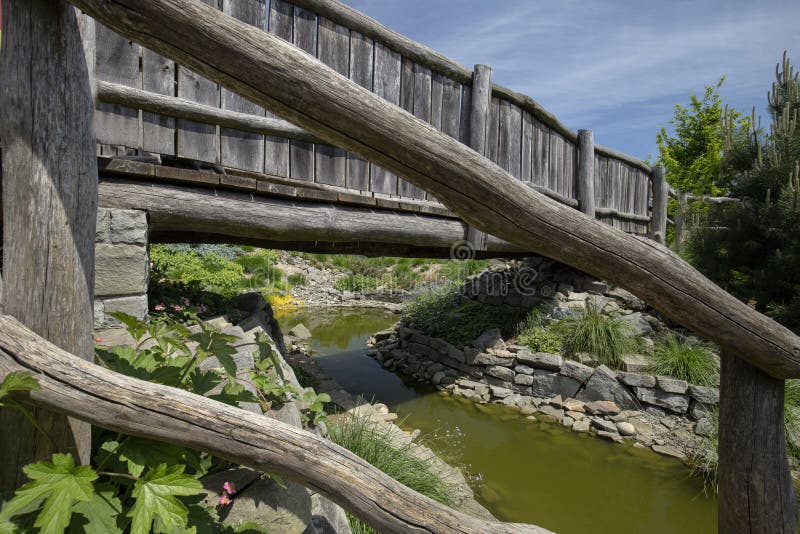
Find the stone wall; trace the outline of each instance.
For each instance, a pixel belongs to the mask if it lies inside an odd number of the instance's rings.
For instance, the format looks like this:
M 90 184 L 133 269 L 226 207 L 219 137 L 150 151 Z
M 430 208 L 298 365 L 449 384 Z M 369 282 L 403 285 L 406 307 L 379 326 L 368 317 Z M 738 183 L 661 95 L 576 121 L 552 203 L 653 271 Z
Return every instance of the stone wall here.
M 148 249 L 148 224 L 146 212 L 137 210 L 111 209 L 99 208 L 97 218 L 95 272 L 94 327 L 99 328 L 115 325 L 119 323 L 107 314 L 114 312 L 123 312 L 142 319 L 148 314 L 147 296 L 149 264 Z

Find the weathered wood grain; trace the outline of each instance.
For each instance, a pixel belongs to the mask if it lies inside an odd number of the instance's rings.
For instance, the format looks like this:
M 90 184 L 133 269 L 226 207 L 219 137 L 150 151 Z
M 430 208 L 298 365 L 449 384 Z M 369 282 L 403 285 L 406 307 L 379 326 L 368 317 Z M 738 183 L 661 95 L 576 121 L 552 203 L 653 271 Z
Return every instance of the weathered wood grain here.
M 448 78 L 443 78 L 442 109 L 442 122 L 441 127 L 442 131 L 455 139 L 459 138 L 459 131 L 461 87 L 457 82 Z
M 630 290 L 671 319 L 685 325 L 777 378 L 800 377 L 800 340 L 795 334 L 722 290 L 672 252 L 650 240 L 624 234 L 540 195 L 447 135 L 344 78 L 282 40 L 217 13 L 201 3 L 188 0 L 116 0 L 113 4 L 102 0 L 72 0 L 98 20 L 150 48 L 211 77 L 240 94 L 273 110 L 295 124 L 402 176 L 425 188 L 470 224 Z M 216 42 L 212 52 L 207 42 Z
M 426 122 L 432 123 L 432 73 L 430 68 L 415 63 L 413 66 L 414 88 L 413 115 Z M 403 181 L 399 190 L 401 196 L 406 196 L 410 198 L 420 199 L 431 198 L 425 190 L 417 186 L 406 181 Z
M 522 121 L 521 110 L 516 106 L 505 101 L 500 101 L 500 114 L 498 148 L 498 164 L 517 179 L 521 179 L 522 126 Z
M 486 133 L 485 150 L 484 155 L 494 163 L 498 163 L 499 134 L 500 116 L 500 100 L 496 98 L 492 98 L 490 102 L 489 111 L 486 127 Z
M 718 443 L 719 464 L 718 529 L 719 533 L 790 534 L 798 533 L 798 504 L 787 458 L 784 424 L 784 381 L 772 377 L 733 355 L 723 353 L 720 386 L 720 413 Z
M 401 101 L 401 87 L 402 57 L 388 48 L 376 42 L 374 56 L 374 93 L 391 104 L 400 105 Z M 398 179 L 396 175 L 377 165 L 370 163 L 370 190 L 375 193 L 382 193 L 395 195 L 398 191 Z
M 290 141 L 280 136 L 274 136 L 266 135 L 265 140 L 265 172 L 276 176 L 289 177 L 289 163 Z M 269 10 L 267 24 L 267 28 L 269 32 L 289 42 L 293 42 L 293 17 L 294 9 L 293 5 L 283 0 L 268 0 Z M 274 118 L 278 117 L 268 110 L 265 113 L 266 118 Z
M 91 79 L 79 27 L 77 10 L 64 1 L 40 0 L 7 0 L 4 4 L 3 45 L 0 52 L 0 136 L 2 142 L 3 307 L 39 335 L 85 359 L 93 359 L 93 338 L 94 246 L 97 199 L 97 172 Z M 91 447 L 91 434 L 89 425 L 37 407 L 33 415 L 52 440 L 53 446 L 16 410 L 0 408 L 0 491 L 12 491 L 27 480 L 20 468 L 28 463 L 49 458 L 53 452 L 72 452 L 81 462 L 88 463 Z M 84 28 L 92 26 L 84 19 Z
M 534 128 L 532 122 L 532 118 L 527 111 L 522 111 L 522 135 L 521 158 L 521 175 L 520 179 L 525 182 L 532 182 L 532 163 L 534 139 Z
M 443 102 L 444 80 L 442 75 L 436 72 L 432 72 L 431 105 L 431 124 L 437 129 L 442 130 L 442 110 Z
M 350 79 L 366 89 L 373 90 L 374 45 L 372 39 L 357 32 L 351 32 L 350 43 Z M 370 189 L 370 164 L 357 156 L 347 153 L 347 170 L 346 187 L 366 191 Z
M 580 204 L 580 210 L 588 216 L 595 217 L 595 161 L 593 131 L 589 130 L 579 130 L 579 150 L 578 173 L 578 193 L 577 197 Z
M 265 141 L 263 135 L 255 133 L 238 131 L 227 128 L 220 128 L 220 149 L 221 165 L 263 173 L 264 167 Z M 264 0 L 222 0 L 222 9 L 225 14 L 262 30 L 266 28 L 266 5 Z M 221 92 L 221 108 L 258 117 L 265 117 L 264 108 L 224 88 Z
M 550 151 L 549 147 L 550 139 L 550 130 L 544 125 L 537 121 L 533 122 L 533 129 L 534 139 L 532 149 L 532 182 L 537 185 L 549 187 L 550 163 Z
M 140 46 L 114 32 L 101 24 L 97 24 L 95 31 L 97 40 L 103 44 L 96 51 L 96 75 L 98 79 L 141 89 L 141 78 L 139 72 L 139 64 Z M 95 117 L 95 128 L 98 142 L 137 148 L 139 144 L 139 110 L 113 104 L 99 104 Z
M 458 139 L 464 144 L 471 147 L 471 133 L 473 130 L 471 126 L 472 94 L 471 86 L 466 85 L 462 85 L 461 96 L 461 111 L 459 129 L 459 135 Z
M 344 76 L 349 76 L 350 64 L 350 33 L 348 29 L 342 26 L 338 25 L 323 17 L 319 17 L 318 24 L 317 51 L 318 59 Z M 346 154 L 344 150 L 325 144 L 317 144 L 315 148 L 315 172 L 316 182 L 344 187 L 346 183 Z
M 653 207 L 651 229 L 651 238 L 664 245 L 666 240 L 667 220 L 668 186 L 665 177 L 664 168 L 660 166 L 653 167 Z
M 147 92 L 174 98 L 176 92 L 175 71 L 176 63 L 146 48 L 142 48 L 142 89 Z M 172 116 L 142 111 L 142 150 L 162 154 L 175 155 L 175 131 L 176 119 Z
M 315 58 L 317 50 L 317 18 L 315 13 L 295 6 L 293 14 L 293 44 Z M 315 145 L 301 141 L 294 140 L 290 142 L 290 177 L 308 181 L 315 181 L 315 162 L 314 153 Z
M 476 65 L 474 69 L 473 82 L 471 89 L 471 96 L 469 112 L 469 125 L 470 129 L 469 142 L 469 146 L 478 153 L 482 155 L 486 155 L 487 124 L 489 123 L 489 111 L 491 104 L 491 86 L 492 72 L 491 68 L 485 65 Z
M 345 449 L 320 436 L 276 420 L 178 389 L 127 377 L 82 360 L 41 339 L 12 317 L 3 314 L 0 318 L 0 379 L 12 372 L 24 370 L 37 374 L 42 390 L 30 394 L 31 401 L 64 414 L 78 416 L 100 427 L 130 435 L 156 439 L 181 446 L 206 451 L 216 456 L 263 471 L 277 474 L 326 495 L 379 531 L 389 533 L 543 533 L 547 531 L 534 526 L 481 520 L 453 510 L 409 489 Z

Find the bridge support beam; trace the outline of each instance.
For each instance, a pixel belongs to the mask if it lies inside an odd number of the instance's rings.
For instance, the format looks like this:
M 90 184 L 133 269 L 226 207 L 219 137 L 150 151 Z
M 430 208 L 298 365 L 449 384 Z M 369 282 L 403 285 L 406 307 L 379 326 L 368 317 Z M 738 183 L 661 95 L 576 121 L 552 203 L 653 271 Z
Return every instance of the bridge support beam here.
M 593 132 L 590 130 L 578 130 L 578 137 L 579 145 L 578 178 L 577 184 L 578 190 L 579 208 L 585 215 L 595 218 L 595 204 L 594 191 L 595 169 L 594 145 Z
M 486 148 L 485 144 L 487 124 L 491 105 L 492 89 L 492 70 L 490 66 L 478 64 L 474 67 L 470 116 L 470 147 L 482 156 L 486 156 Z M 476 251 L 486 251 L 487 234 L 470 225 L 467 229 L 466 238 L 467 243 Z
M 667 204 L 669 196 L 669 187 L 666 181 L 664 168 L 656 165 L 653 169 L 653 199 L 651 225 L 651 238 L 662 245 L 666 243 L 667 217 Z

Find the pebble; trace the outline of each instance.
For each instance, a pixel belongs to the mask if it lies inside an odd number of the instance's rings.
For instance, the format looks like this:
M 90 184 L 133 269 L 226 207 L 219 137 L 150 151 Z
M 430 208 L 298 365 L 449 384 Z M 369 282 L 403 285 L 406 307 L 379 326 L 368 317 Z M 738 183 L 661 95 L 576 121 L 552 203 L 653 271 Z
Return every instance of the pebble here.
M 626 422 L 617 422 L 616 427 L 619 433 L 624 436 L 632 436 L 636 434 L 636 430 L 634 426 L 630 423 Z

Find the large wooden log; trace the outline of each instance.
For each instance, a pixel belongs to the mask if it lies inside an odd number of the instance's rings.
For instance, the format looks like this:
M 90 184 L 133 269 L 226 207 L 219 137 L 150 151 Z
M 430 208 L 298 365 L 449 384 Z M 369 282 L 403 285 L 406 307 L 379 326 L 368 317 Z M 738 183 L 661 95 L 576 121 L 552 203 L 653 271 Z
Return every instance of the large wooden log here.
M 485 155 L 486 131 L 491 100 L 492 69 L 485 65 L 475 65 L 471 91 L 470 113 L 470 147 L 481 155 Z M 486 250 L 487 234 L 469 225 L 466 236 L 467 243 L 471 245 L 474 251 L 481 251 Z
M 36 333 L 82 358 L 93 359 L 92 325 L 94 270 L 94 245 L 97 199 L 97 168 L 92 124 L 93 106 L 90 81 L 76 10 L 64 0 L 13 0 L 6 3 L 0 71 L 0 134 L 3 144 L 3 307 Z M 18 412 L 8 409 L 0 411 L 0 491 L 13 490 L 26 479 L 19 468 L 28 463 L 45 458 L 57 451 L 72 451 L 84 463 L 90 459 L 90 425 L 39 408 L 34 415 L 53 441 L 53 446 Z
M 99 190 L 100 205 L 104 207 L 147 210 L 153 232 L 186 232 L 225 235 L 232 240 L 239 238 L 257 239 L 284 243 L 282 249 L 296 242 L 357 243 L 379 243 L 435 249 L 448 253 L 452 244 L 462 239 L 465 231 L 465 224 L 455 219 L 418 214 L 369 209 L 324 203 L 253 196 L 249 194 L 213 189 L 190 188 L 186 186 L 104 179 Z M 525 252 L 520 247 L 493 237 L 487 244 L 488 250 L 496 255 L 500 254 Z
M 477 519 L 453 510 L 407 488 L 348 451 L 319 436 L 284 423 L 181 390 L 124 376 L 77 358 L 42 339 L 10 316 L 0 314 L 0 381 L 10 372 L 26 370 L 35 373 L 43 390 L 30 393 L 32 401 L 64 414 L 72 415 L 98 426 L 130 435 L 146 437 L 205 451 L 238 464 L 281 475 L 322 493 L 367 522 L 381 533 L 543 533 L 548 531 L 534 526 L 493 522 Z
M 260 104 L 293 123 L 402 176 L 432 193 L 436 198 L 477 228 L 629 289 L 670 318 L 715 341 L 777 378 L 800 377 L 800 340 L 795 334 L 731 296 L 666 248 L 654 242 L 617 231 L 537 193 L 457 141 L 333 71 L 281 39 L 234 20 L 192 0 L 72 0 L 76 5 L 121 33 L 220 82 L 224 86 Z
M 719 476 L 718 517 L 720 533 L 781 534 L 796 534 L 798 530 L 798 505 L 787 458 L 784 424 L 784 381 L 773 378 L 744 361 L 729 354 L 723 354 L 720 390 L 719 453 Z

